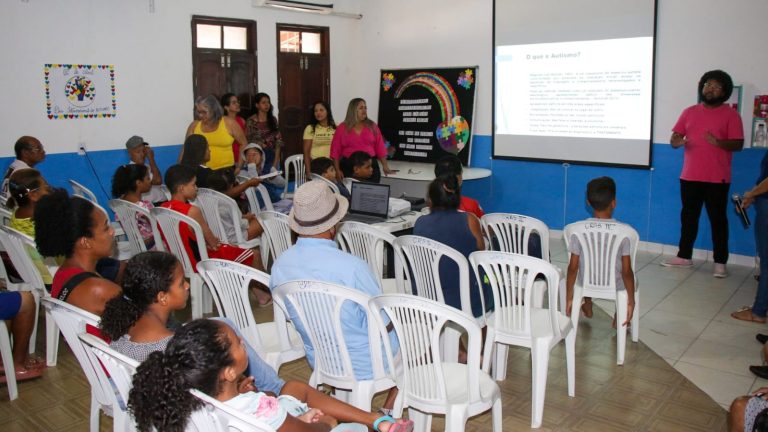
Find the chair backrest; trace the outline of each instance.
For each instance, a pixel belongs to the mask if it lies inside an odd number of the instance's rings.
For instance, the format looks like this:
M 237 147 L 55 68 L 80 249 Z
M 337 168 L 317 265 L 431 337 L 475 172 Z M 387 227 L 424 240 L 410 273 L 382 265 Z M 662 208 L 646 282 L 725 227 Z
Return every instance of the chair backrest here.
M 86 352 L 90 357 L 93 364 L 101 364 L 107 371 L 112 382 L 113 382 L 118 395 L 123 403 L 117 405 L 121 408 L 126 407 L 130 391 L 132 387 L 132 378 L 139 364 L 139 362 L 120 353 L 111 348 L 105 341 L 91 334 L 85 333 L 81 333 L 77 337 L 85 344 Z
M 285 197 L 288 193 L 289 183 L 291 172 L 293 172 L 295 177 L 294 184 L 294 192 L 303 184 L 307 181 L 304 163 L 304 158 L 303 154 L 295 154 L 286 158 L 285 165 L 285 177 L 286 181 L 283 195 Z
M 27 286 L 27 289 L 33 289 L 39 292 L 45 292 L 44 285 L 41 274 L 35 265 L 29 253 L 30 249 L 34 251 L 36 247 L 34 240 L 30 237 L 10 227 L 2 227 L 0 230 L 0 243 L 8 254 L 11 261 L 18 274 Z
M 289 224 L 289 219 L 287 215 L 273 211 L 263 211 L 255 216 L 263 229 L 260 241 L 262 257 L 262 261 L 266 267 L 270 258 L 274 261 L 278 257 L 286 250 L 291 247 L 292 243 L 291 230 Z
M 217 309 L 225 317 L 232 320 L 238 329 L 240 329 L 246 340 L 260 355 L 264 356 L 264 348 L 249 301 L 249 285 L 251 281 L 256 281 L 269 286 L 269 275 L 261 271 L 234 262 L 218 259 L 209 259 L 198 263 L 196 268 L 208 287 L 212 289 L 214 299 Z
M 242 213 L 234 200 L 228 196 L 215 190 L 204 188 L 198 189 L 197 202 L 203 213 L 204 217 L 215 236 L 223 241 L 235 244 L 241 244 L 245 241 L 247 236 L 243 231 L 239 221 L 242 219 Z M 228 237 L 223 218 L 227 218 L 234 228 L 235 238 Z
M 421 236 L 405 235 L 396 238 L 394 242 L 396 253 L 400 258 L 396 262 L 396 281 L 399 293 L 414 293 L 419 296 L 445 304 L 440 277 L 439 265 L 442 258 L 450 259 L 458 266 L 459 272 L 460 295 L 462 310 L 468 316 L 473 316 L 470 299 L 469 266 L 466 258 L 458 251 L 442 243 Z M 486 310 L 482 290 L 480 292 L 482 310 Z M 406 285 L 406 276 L 410 282 L 410 286 Z
M 481 330 L 475 320 L 458 310 L 432 300 L 407 294 L 384 294 L 370 299 L 370 310 L 380 332 L 386 332 L 386 326 L 379 312 L 383 310 L 393 325 L 399 341 L 403 369 L 397 375 L 397 386 L 403 393 L 404 407 L 416 401 L 426 404 L 448 405 L 448 384 L 443 368 L 440 339 L 443 332 L 448 324 L 459 326 L 467 332 L 467 366 L 464 370 L 465 376 L 452 376 L 451 379 L 466 385 L 467 402 L 480 401 L 480 380 Z M 451 404 L 461 402 L 451 399 Z
M 335 194 L 340 194 L 340 192 L 338 186 L 333 182 L 320 175 L 313 173 L 310 176 L 310 180 L 315 181 L 313 180 L 317 180 L 323 182 L 328 185 Z
M 94 203 L 99 203 L 95 195 L 91 190 L 74 180 L 69 179 L 69 183 L 73 191 L 73 195 L 79 196 L 88 200 Z
M 382 335 L 371 321 L 369 305 L 370 296 L 359 291 L 339 285 L 325 282 L 306 280 L 288 281 L 276 287 L 273 291 L 273 298 L 281 309 L 288 311 L 287 304 L 294 308 L 315 352 L 315 365 L 314 374 L 316 383 L 324 383 L 343 388 L 350 388 L 343 385 L 356 380 L 351 358 L 343 332 L 342 323 L 342 307 L 360 307 L 368 317 L 369 353 L 372 364 L 373 380 L 386 376 L 382 358 L 381 345 Z
M 12 214 L 11 210 L 7 208 L 3 205 L 0 205 L 0 221 L 2 224 L 2 226 L 8 226 L 10 223 L 10 219 L 11 221 Z
M 394 249 L 394 242 L 396 237 L 391 234 L 381 230 L 372 225 L 359 222 L 348 221 L 341 224 L 338 229 L 336 236 L 336 240 L 342 250 L 357 256 L 367 262 L 372 272 L 376 275 L 380 285 L 382 281 L 384 262 L 387 246 Z
M 199 224 L 192 218 L 170 209 L 156 207 L 151 210 L 153 229 L 155 240 L 155 244 L 158 250 L 166 250 L 176 256 L 182 264 L 187 279 L 196 273 L 196 269 L 193 267 L 191 258 L 188 255 L 181 237 L 180 228 L 185 223 L 194 234 L 197 240 L 197 246 L 200 260 L 208 259 L 207 251 L 202 230 Z
M 570 244 L 574 236 L 579 242 L 582 253 L 579 259 L 584 261 L 581 267 L 583 271 L 582 280 L 584 288 L 593 290 L 616 291 L 616 267 L 620 245 L 624 239 L 628 239 L 630 243 L 630 249 L 631 261 L 634 269 L 639 235 L 631 226 L 617 222 L 601 220 L 585 220 L 567 225 L 563 230 L 567 248 L 570 249 Z
M 197 390 L 193 389 L 189 391 L 196 397 L 204 402 L 205 406 L 193 413 L 185 430 L 187 432 L 276 432 L 274 428 L 256 418 L 252 415 L 237 410 Z
M 275 211 L 269 196 L 269 192 L 263 184 L 260 184 L 255 187 L 250 187 L 245 190 L 245 194 L 249 205 L 250 212 L 255 215 L 259 214 L 263 211 Z M 238 179 L 243 179 L 247 180 L 247 177 L 238 177 Z M 263 208 L 262 205 L 259 200 L 263 203 Z
M 490 240 L 492 248 L 503 252 L 516 253 L 524 255 L 529 255 L 528 245 L 531 234 L 536 233 L 539 237 L 541 244 L 542 259 L 550 262 L 549 249 L 549 230 L 545 223 L 538 219 L 524 215 L 508 213 L 492 213 L 484 215 L 481 219 L 481 223 Z
M 144 217 L 150 225 L 154 225 L 152 222 L 152 217 L 149 211 L 139 205 L 120 199 L 113 199 L 108 202 L 109 207 L 114 213 L 124 232 L 127 237 L 131 250 L 131 254 L 134 255 L 146 251 L 146 245 L 143 237 L 139 229 L 138 220 L 140 217 Z
M 114 391 L 100 363 L 94 363 L 81 340 L 78 334 L 86 332 L 86 326 L 98 328 L 99 317 L 91 313 L 54 298 L 47 297 L 40 300 L 50 313 L 80 365 L 90 385 L 93 398 L 102 406 L 111 406 L 116 403 Z
M 171 192 L 165 184 L 160 184 L 159 187 L 165 197 L 166 200 L 169 201 L 171 200 L 172 196 Z
M 491 319 L 495 321 L 496 326 L 523 337 L 531 337 L 532 317 L 531 310 L 534 305 L 534 281 L 538 275 L 543 275 L 547 283 L 548 303 L 551 329 L 557 341 L 561 338 L 560 327 L 557 322 L 558 312 L 558 293 L 559 275 L 557 269 L 551 264 L 541 259 L 520 254 L 494 251 L 479 251 L 471 253 L 468 259 L 479 284 L 482 279 L 487 279 L 492 291 L 494 302 L 494 313 Z

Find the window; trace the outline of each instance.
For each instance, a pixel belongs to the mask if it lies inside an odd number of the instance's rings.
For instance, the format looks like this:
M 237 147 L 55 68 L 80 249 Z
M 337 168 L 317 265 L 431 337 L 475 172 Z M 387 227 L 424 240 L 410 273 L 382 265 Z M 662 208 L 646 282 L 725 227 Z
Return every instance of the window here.
M 235 50 L 248 50 L 248 32 L 246 27 L 236 26 L 204 24 L 196 23 L 196 48 L 220 49 Z
M 321 43 L 321 34 L 317 32 L 294 31 L 284 30 L 280 30 L 280 52 L 293 53 L 316 54 L 322 54 Z

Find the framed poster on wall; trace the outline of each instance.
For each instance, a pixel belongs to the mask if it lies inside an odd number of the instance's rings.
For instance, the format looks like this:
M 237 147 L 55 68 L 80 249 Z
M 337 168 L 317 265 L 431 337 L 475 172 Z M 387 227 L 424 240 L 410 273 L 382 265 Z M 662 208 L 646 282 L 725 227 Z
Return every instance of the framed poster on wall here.
M 379 107 L 378 123 L 387 145 L 389 158 L 396 160 L 432 163 L 444 155 L 449 154 L 457 155 L 464 165 L 468 165 L 474 113 L 477 66 L 469 67 L 402 69 L 381 69 L 380 80 Z
M 115 71 L 113 65 L 77 64 L 44 64 L 44 84 L 46 99 L 46 111 L 48 119 L 103 118 L 109 118 L 116 117 L 117 113 L 115 82 Z

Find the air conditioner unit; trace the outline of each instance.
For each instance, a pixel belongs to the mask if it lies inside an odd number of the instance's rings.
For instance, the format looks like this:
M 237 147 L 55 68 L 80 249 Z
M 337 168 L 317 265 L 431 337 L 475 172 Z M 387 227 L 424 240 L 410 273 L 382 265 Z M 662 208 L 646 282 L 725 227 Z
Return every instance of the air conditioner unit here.
M 289 0 L 252 0 L 252 7 L 258 7 L 273 8 L 292 11 L 344 17 L 348 18 L 361 19 L 363 15 L 350 13 L 334 11 L 332 3 L 316 3 L 307 1 Z

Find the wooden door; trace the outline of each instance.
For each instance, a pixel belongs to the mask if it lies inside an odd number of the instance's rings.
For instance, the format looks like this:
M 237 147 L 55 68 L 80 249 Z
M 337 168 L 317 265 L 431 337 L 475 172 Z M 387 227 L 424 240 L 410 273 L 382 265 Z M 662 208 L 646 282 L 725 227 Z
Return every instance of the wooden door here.
M 310 120 L 312 103 L 322 99 L 330 104 L 330 71 L 328 35 L 328 28 L 301 27 L 286 25 L 278 25 L 278 46 L 277 50 L 278 66 L 278 104 L 280 128 L 285 144 L 285 156 L 303 152 L 303 131 Z M 313 43 L 306 43 L 311 39 Z

